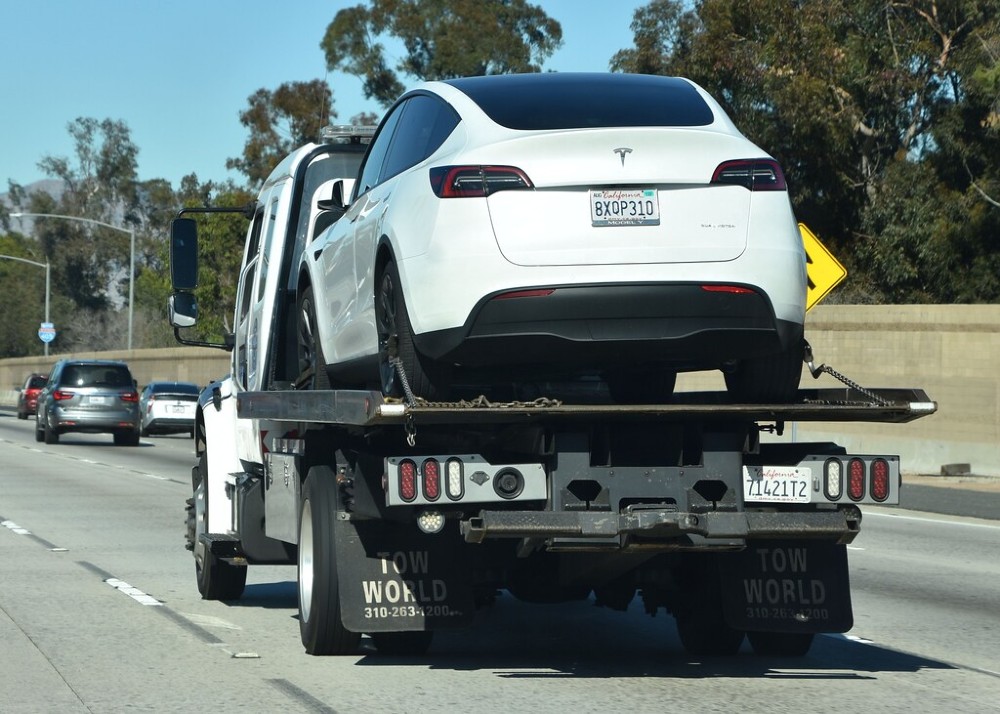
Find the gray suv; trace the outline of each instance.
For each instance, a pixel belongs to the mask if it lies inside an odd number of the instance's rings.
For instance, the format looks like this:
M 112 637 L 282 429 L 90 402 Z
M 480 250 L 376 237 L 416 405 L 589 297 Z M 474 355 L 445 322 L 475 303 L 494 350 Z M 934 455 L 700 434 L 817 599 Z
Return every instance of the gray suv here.
M 50 371 L 49 380 L 39 395 L 36 416 L 36 440 L 51 444 L 58 443 L 60 434 L 69 432 L 112 433 L 115 445 L 139 445 L 140 427 L 139 399 L 135 381 L 126 363 L 108 360 L 60 360 Z

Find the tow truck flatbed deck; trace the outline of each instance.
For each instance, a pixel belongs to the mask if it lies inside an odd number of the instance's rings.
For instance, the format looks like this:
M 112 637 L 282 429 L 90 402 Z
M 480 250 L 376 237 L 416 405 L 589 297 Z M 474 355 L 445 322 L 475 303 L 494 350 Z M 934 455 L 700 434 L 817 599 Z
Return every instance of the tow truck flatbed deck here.
M 361 427 L 410 423 L 415 424 L 485 424 L 584 419 L 614 421 L 637 419 L 721 421 L 745 420 L 761 422 L 860 422 L 905 423 L 934 413 L 938 406 L 921 389 L 869 389 L 877 401 L 849 388 L 799 390 L 799 401 L 782 404 L 733 404 L 725 392 L 683 392 L 675 394 L 669 404 L 645 404 L 567 403 L 549 400 L 492 403 L 484 401 L 406 404 L 398 400 L 387 400 L 377 391 L 356 390 L 280 391 L 246 392 L 238 396 L 237 417 L 290 422 L 309 422 Z

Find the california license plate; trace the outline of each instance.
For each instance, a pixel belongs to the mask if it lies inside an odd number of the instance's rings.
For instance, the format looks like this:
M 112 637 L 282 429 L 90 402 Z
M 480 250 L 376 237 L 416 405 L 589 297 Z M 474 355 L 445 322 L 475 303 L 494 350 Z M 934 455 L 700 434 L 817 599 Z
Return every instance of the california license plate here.
M 108 398 L 103 396 L 90 396 L 87 401 L 88 404 L 93 405 L 104 405 L 109 403 Z
M 810 503 L 813 475 L 810 467 L 745 466 L 743 470 L 744 502 Z
M 591 190 L 589 194 L 592 225 L 596 227 L 609 226 L 628 226 L 659 225 L 660 221 L 657 190 L 653 189 L 612 189 L 610 190 Z

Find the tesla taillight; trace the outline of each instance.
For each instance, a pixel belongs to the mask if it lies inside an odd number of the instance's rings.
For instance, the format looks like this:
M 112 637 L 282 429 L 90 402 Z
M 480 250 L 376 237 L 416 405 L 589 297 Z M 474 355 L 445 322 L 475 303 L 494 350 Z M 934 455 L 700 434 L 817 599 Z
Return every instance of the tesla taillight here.
M 75 393 L 70 391 L 57 390 L 53 392 L 53 398 L 57 401 L 62 401 L 72 399 L 75 395 Z
M 758 159 L 756 160 L 734 160 L 724 162 L 718 166 L 713 174 L 711 182 L 717 184 L 726 184 L 742 186 L 752 191 L 786 191 L 787 187 L 783 173 L 778 163 L 770 159 Z
M 485 197 L 500 191 L 526 189 L 534 188 L 531 182 L 521 169 L 509 166 L 443 166 L 430 169 L 430 181 L 432 189 L 439 198 Z

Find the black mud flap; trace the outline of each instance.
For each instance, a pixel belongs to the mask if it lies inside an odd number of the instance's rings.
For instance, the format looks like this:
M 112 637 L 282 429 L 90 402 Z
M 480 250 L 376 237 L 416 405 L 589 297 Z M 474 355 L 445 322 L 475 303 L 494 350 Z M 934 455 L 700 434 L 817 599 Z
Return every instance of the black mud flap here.
M 743 551 L 721 555 L 720 560 L 725 618 L 730 626 L 739 630 L 798 633 L 847 632 L 853 625 L 846 546 L 820 541 L 782 541 L 754 541 Z
M 338 521 L 335 526 L 338 576 L 342 621 L 348 630 L 365 633 L 431 630 L 468 625 L 474 614 L 474 600 L 462 541 L 456 530 L 448 528 L 435 535 L 424 534 L 414 526 L 374 521 Z

